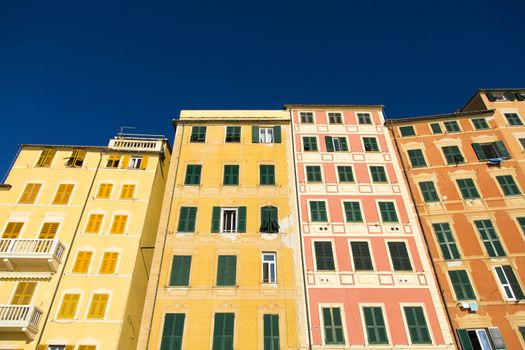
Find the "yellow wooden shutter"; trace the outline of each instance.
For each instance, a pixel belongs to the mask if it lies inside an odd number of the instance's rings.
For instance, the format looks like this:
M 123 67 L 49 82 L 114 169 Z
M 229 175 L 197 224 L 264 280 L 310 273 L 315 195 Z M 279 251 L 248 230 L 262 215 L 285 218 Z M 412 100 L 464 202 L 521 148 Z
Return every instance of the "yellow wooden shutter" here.
M 146 169 L 148 161 L 149 156 L 142 156 L 141 164 L 140 165 L 140 169 L 142 170 Z
M 121 167 L 121 168 L 125 169 L 128 168 L 129 160 L 130 160 L 130 156 L 128 155 L 124 155 L 122 160 Z
M 104 316 L 109 296 L 108 294 L 93 294 L 93 295 L 90 307 L 88 313 L 88 318 L 102 319 Z
M 25 188 L 23 193 L 19 201 L 20 204 L 32 204 L 34 203 L 39 191 L 41 187 L 41 184 L 32 183 L 28 183 Z
M 113 274 L 115 271 L 115 269 L 119 254 L 116 252 L 105 252 L 104 254 L 102 263 L 100 267 L 99 273 L 104 274 Z
M 121 157 L 117 155 L 111 155 L 108 157 L 107 168 L 118 168 L 120 161 Z
M 75 346 L 73 345 L 66 345 L 64 350 L 74 350 Z
M 67 166 L 74 167 L 81 167 L 85 158 L 86 152 L 86 151 L 81 149 L 77 149 L 73 151 L 67 164 Z
M 62 319 L 73 319 L 75 315 L 78 303 L 80 296 L 79 294 L 65 294 L 62 300 L 62 302 L 57 318 Z
M 51 222 L 47 222 L 49 223 L 44 223 L 41 230 L 38 238 L 41 239 L 54 239 L 58 229 L 59 225 L 59 223 Z
M 43 344 L 39 344 L 36 349 L 37 350 L 47 350 L 47 345 Z
M 73 272 L 76 273 L 86 273 L 88 272 L 90 263 L 92 256 L 93 253 L 89 251 L 79 251 L 73 267 Z
M 31 301 L 34 291 L 36 287 L 36 282 L 18 282 L 16 289 L 11 301 L 11 305 L 28 305 Z
M 111 197 L 110 196 L 112 190 L 113 184 L 100 184 L 99 187 L 97 195 L 97 199 L 98 198 L 106 199 Z
M 135 189 L 135 185 L 131 184 L 125 184 L 127 185 L 123 185 L 120 197 L 120 199 L 132 199 L 134 194 Z
M 99 233 L 100 228 L 103 217 L 103 215 L 101 214 L 91 214 L 88 220 L 88 223 L 86 229 L 86 233 Z
M 61 205 L 68 204 L 69 200 L 70 197 L 73 190 L 74 186 L 73 184 L 60 184 L 52 204 L 59 205 Z
M 110 233 L 113 234 L 123 234 L 125 230 L 127 219 L 127 215 L 115 215 L 111 229 Z
M 96 350 L 96 345 L 79 345 L 78 348 L 78 350 Z
M 52 149 L 43 149 L 41 153 L 39 158 L 37 162 L 37 166 L 44 167 L 49 167 L 51 164 L 54 157 L 56 153 L 56 150 Z
M 19 235 L 24 224 L 24 222 L 9 222 L 6 227 L 2 236 L 2 238 L 7 239 L 14 239 L 18 238 Z

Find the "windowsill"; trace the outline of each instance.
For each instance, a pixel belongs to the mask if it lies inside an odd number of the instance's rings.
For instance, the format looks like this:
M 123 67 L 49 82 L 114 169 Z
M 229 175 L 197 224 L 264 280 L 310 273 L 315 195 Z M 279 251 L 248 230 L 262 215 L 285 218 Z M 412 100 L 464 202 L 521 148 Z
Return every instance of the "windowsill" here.
M 212 287 L 214 288 L 212 289 L 217 290 L 233 290 L 238 288 L 238 285 L 232 286 L 218 286 L 216 285 Z
M 262 288 L 276 288 L 278 287 L 278 283 L 277 282 L 273 283 L 266 282 L 262 282 L 261 285 Z

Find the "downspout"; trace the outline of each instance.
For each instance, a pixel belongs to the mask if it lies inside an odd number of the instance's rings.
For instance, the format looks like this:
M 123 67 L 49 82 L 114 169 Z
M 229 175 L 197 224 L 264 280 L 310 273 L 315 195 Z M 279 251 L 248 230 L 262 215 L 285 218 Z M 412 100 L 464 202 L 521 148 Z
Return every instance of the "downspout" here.
M 62 261 L 63 261 L 63 267 L 56 285 L 56 287 L 50 302 L 49 309 L 44 320 L 43 326 L 37 341 L 36 344 L 39 345 L 43 335 L 53 306 L 60 286 L 61 281 L 65 273 L 66 264 L 69 260 L 70 255 L 76 238 L 78 234 L 79 228 L 92 190 L 99 170 L 102 159 L 102 151 L 99 155 L 99 160 L 88 191 L 82 207 L 70 245 L 65 257 Z
M 386 123 L 391 131 L 391 134 L 395 144 L 396 149 L 397 149 L 403 172 L 404 177 L 408 187 L 410 196 L 416 212 L 417 221 L 426 246 L 428 256 L 431 263 L 433 272 L 438 288 L 441 299 L 445 310 L 444 310 L 456 345 L 459 345 L 460 343 L 453 326 L 452 320 L 448 311 L 446 302 L 439 278 L 438 277 L 436 268 L 430 249 L 429 243 L 427 237 L 426 237 L 420 213 L 417 207 L 413 189 L 409 181 L 407 169 L 400 150 L 396 135 L 392 127 L 392 123 L 388 121 Z
M 297 185 L 299 184 L 298 181 L 297 168 L 295 158 L 296 155 L 295 150 L 295 141 L 293 129 L 293 114 L 291 109 L 289 110 L 290 116 L 290 122 L 292 143 L 292 153 L 293 165 L 295 182 L 295 193 L 298 216 L 298 225 L 300 248 L 301 263 L 302 263 L 301 269 L 303 277 L 303 285 L 305 296 L 305 303 L 308 341 L 308 349 L 312 349 L 311 327 L 310 322 L 309 304 L 308 297 L 308 292 L 306 280 L 305 262 L 303 246 L 303 239 L 301 215 L 300 202 L 299 198 Z

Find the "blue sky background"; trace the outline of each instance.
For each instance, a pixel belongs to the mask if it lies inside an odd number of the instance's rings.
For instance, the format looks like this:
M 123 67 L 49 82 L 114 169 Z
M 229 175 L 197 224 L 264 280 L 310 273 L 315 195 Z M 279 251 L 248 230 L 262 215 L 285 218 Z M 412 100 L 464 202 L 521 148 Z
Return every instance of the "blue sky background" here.
M 135 132 L 166 134 L 172 141 L 173 133 L 170 121 L 182 109 L 279 109 L 286 103 L 384 104 L 387 117 L 396 117 L 450 112 L 460 108 L 478 87 L 525 87 L 525 40 L 523 26 L 524 1 L 520 0 L 482 1 L 354 1 L 348 0 L 300 1 L 296 0 L 232 1 L 53 1 L 5 0 L 0 2 L 0 117 L 2 121 L 0 143 L 0 177 L 4 174 L 21 143 L 103 145 L 125 125 L 136 126 Z

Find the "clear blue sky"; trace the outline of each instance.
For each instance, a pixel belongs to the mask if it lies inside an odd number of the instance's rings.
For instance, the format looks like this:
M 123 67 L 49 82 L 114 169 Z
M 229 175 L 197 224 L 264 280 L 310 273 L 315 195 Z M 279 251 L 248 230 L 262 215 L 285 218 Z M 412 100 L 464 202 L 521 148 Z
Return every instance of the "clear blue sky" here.
M 173 133 L 170 121 L 182 109 L 279 109 L 286 103 L 384 104 L 387 117 L 395 117 L 449 112 L 461 107 L 477 88 L 498 87 L 523 87 L 525 83 L 525 45 L 523 19 L 525 3 L 521 0 L 484 1 L 357 1 L 347 0 L 301 1 L 297 0 L 235 1 L 57 1 L 5 0 L 0 2 L 0 117 L 3 122 L 0 136 L 0 178 L 4 174 L 21 143 L 103 145 L 124 125 L 136 126 L 136 132 L 165 134 L 172 140 Z

